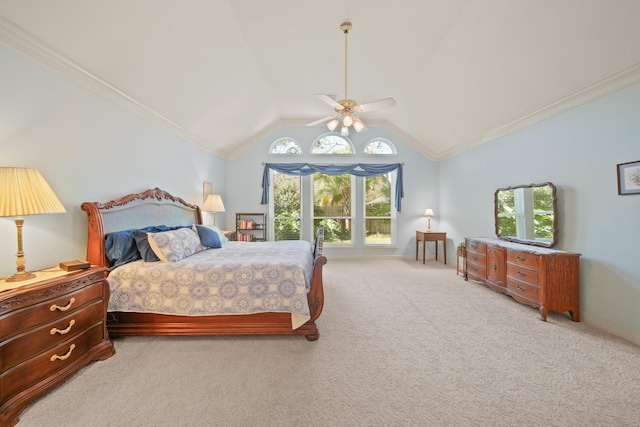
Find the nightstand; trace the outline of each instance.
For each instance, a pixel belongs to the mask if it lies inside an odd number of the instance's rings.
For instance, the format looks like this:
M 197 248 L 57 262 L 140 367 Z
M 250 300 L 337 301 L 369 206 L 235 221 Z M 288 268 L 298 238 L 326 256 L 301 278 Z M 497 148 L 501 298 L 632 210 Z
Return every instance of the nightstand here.
M 12 282 L 0 281 L 0 415 L 1 425 L 14 425 L 23 409 L 31 400 L 49 390 L 92 361 L 108 359 L 116 352 L 106 330 L 106 313 L 109 296 L 106 268 L 95 267 L 69 273 L 56 268 L 36 272 L 36 278 L 22 282 Z
M 423 255 L 422 260 L 425 265 L 426 249 L 426 242 L 431 241 L 435 242 L 435 256 L 436 262 L 438 259 L 438 241 L 443 241 L 444 263 L 446 265 L 446 232 L 419 231 L 416 231 L 416 260 L 418 260 L 418 254 L 419 242 L 422 241 Z

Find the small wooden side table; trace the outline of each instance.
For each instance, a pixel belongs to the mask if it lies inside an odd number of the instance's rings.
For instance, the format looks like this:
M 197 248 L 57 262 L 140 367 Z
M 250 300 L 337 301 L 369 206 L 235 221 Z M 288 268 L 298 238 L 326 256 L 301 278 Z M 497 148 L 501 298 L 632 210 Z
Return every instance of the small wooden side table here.
M 461 272 L 463 276 L 465 276 L 466 270 L 466 248 L 462 248 L 461 247 L 457 248 L 457 255 L 456 270 L 458 276 Z M 462 258 L 462 267 L 460 264 L 460 258 Z
M 422 241 L 423 245 L 423 264 L 425 264 L 426 252 L 426 241 L 435 241 L 435 256 L 436 262 L 438 259 L 438 241 L 443 241 L 444 261 L 445 266 L 446 264 L 446 232 L 422 231 L 416 231 L 416 260 L 418 260 L 419 242 Z

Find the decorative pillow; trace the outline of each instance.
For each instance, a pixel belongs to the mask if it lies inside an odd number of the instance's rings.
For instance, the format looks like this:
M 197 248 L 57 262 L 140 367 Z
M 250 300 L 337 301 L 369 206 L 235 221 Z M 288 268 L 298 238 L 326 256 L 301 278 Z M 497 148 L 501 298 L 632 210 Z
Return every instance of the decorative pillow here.
M 134 230 L 133 235 L 137 248 L 141 258 L 146 262 L 156 262 L 160 260 L 156 255 L 150 246 L 148 239 L 148 232 L 141 230 Z
M 202 245 L 209 248 L 221 248 L 222 244 L 219 235 L 216 231 L 209 227 L 201 225 L 196 224 L 194 226 L 199 236 Z
M 111 267 L 112 268 L 140 259 L 140 255 L 137 248 L 133 235 L 134 229 L 109 233 L 105 239 L 105 253 Z
M 228 239 L 224 234 L 217 226 L 213 225 L 200 225 L 194 224 L 194 229 L 195 231 L 197 226 L 208 228 L 212 230 L 217 233 L 222 247 L 223 246 L 228 242 Z
M 181 228 L 174 230 L 148 234 L 148 243 L 155 254 L 162 262 L 175 262 L 190 256 L 205 249 L 201 244 L 198 234 L 192 228 Z

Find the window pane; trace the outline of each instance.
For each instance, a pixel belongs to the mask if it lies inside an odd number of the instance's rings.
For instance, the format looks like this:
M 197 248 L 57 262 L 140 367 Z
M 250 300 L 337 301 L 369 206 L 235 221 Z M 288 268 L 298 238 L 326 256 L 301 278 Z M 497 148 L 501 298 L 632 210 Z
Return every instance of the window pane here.
M 300 240 L 300 220 L 291 218 L 276 218 L 274 221 L 274 237 L 276 241 L 285 240 Z
M 299 144 L 295 141 L 287 138 L 283 138 L 274 142 L 270 148 L 270 154 L 301 154 L 302 150 Z
M 353 154 L 353 150 L 351 144 L 341 136 L 335 135 L 326 135 L 317 140 L 313 145 L 311 149 L 311 154 L 327 154 L 338 155 Z
M 392 154 L 396 153 L 390 141 L 381 138 L 379 139 L 375 139 L 368 143 L 364 149 L 364 154 L 375 155 Z
M 372 216 L 381 217 L 390 217 L 391 213 L 391 187 L 388 174 L 385 174 L 366 178 L 366 211 L 365 215 L 368 217 Z
M 365 244 L 391 244 L 391 184 L 389 174 L 385 174 L 366 178 L 365 179 Z
M 274 187 L 274 238 L 276 241 L 281 240 L 295 240 L 300 239 L 300 223 L 301 201 L 301 177 L 289 175 L 275 172 L 273 177 Z
M 391 244 L 391 219 L 367 219 L 365 222 L 365 233 L 366 231 L 365 242 L 367 244 Z
M 322 174 L 314 174 L 313 179 L 314 199 L 314 233 L 317 232 L 317 227 L 321 222 L 325 227 L 325 242 L 351 242 L 351 228 L 352 224 L 351 211 L 351 175 L 348 174 L 336 176 L 330 176 Z

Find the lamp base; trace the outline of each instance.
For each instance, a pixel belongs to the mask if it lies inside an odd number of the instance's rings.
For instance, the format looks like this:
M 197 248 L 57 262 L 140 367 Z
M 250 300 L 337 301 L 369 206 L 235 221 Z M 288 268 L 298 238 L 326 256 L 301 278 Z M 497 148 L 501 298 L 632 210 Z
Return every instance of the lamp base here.
M 16 282 L 35 278 L 36 274 L 30 272 L 22 271 L 24 272 L 19 272 L 14 274 L 11 276 L 6 278 L 5 281 L 8 282 Z

